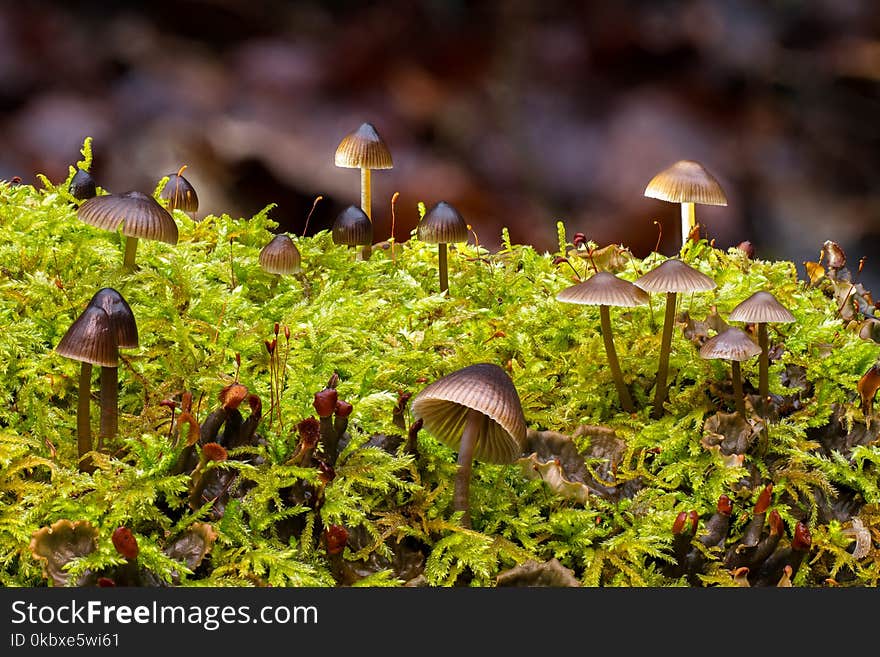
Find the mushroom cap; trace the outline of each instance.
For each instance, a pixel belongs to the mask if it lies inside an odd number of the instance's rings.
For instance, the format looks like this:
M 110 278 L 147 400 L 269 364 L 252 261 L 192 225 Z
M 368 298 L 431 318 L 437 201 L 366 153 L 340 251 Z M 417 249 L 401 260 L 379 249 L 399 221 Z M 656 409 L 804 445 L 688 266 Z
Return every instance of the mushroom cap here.
M 713 279 L 680 260 L 675 258 L 670 258 L 665 261 L 633 282 L 635 285 L 648 292 L 657 293 L 666 293 L 670 292 L 681 293 L 700 291 L 707 291 L 715 288 L 716 284 Z
M 473 457 L 478 460 L 502 464 L 511 463 L 521 456 L 525 448 L 527 431 L 521 403 L 513 382 L 501 367 L 488 363 L 478 363 L 456 371 L 426 386 L 412 401 L 411 409 L 414 416 L 423 420 L 425 429 L 451 448 L 458 450 L 469 409 L 474 409 L 486 415 L 487 419 L 475 445 Z
M 675 203 L 693 203 L 709 205 L 724 206 L 728 204 L 727 199 L 718 181 L 700 163 L 689 160 L 680 160 L 657 174 L 650 180 L 644 192 L 645 196 Z
M 451 204 L 441 200 L 428 210 L 417 226 L 417 238 L 422 241 L 434 244 L 467 242 L 469 230 L 467 224 L 459 212 Z
M 289 236 L 283 233 L 277 235 L 261 249 L 259 256 L 259 263 L 265 272 L 276 274 L 293 274 L 301 271 L 301 255 L 295 244 Z
M 78 167 L 69 185 L 69 191 L 73 197 L 79 200 L 86 200 L 97 195 L 97 189 L 95 181 L 89 172 Z
M 589 305 L 599 305 L 623 307 L 633 307 L 648 303 L 649 296 L 646 292 L 632 283 L 618 277 L 610 272 L 603 271 L 595 274 L 584 281 L 564 289 L 557 294 L 556 299 L 562 302 Z
M 382 169 L 392 169 L 393 165 L 391 154 L 387 146 L 377 132 L 374 126 L 369 123 L 363 123 L 358 129 L 344 137 L 339 144 L 335 153 L 335 165 L 340 167 L 351 168 Z
M 730 313 L 728 319 L 732 321 L 751 323 L 790 323 L 796 321 L 792 313 L 779 302 L 771 293 L 764 291 L 758 291 L 737 305 Z
M 138 332 L 134 315 L 128 303 L 118 291 L 109 287 L 104 287 L 94 294 L 88 305 L 103 309 L 109 316 L 112 327 L 116 334 L 118 348 L 131 349 L 138 348 L 139 344 Z
M 118 367 L 118 345 L 116 335 L 109 316 L 102 308 L 95 306 L 88 306 L 74 322 L 59 342 L 55 350 L 59 354 L 68 358 L 104 367 Z
M 79 208 L 77 214 L 78 218 L 84 222 L 105 230 L 114 231 L 122 225 L 122 235 L 143 239 L 159 241 L 175 245 L 178 240 L 178 228 L 171 214 L 151 196 L 135 191 L 125 193 L 96 196 L 84 202 Z
M 371 220 L 362 209 L 354 205 L 350 205 L 337 216 L 332 228 L 332 238 L 334 243 L 351 246 L 372 244 L 373 228 Z
M 761 348 L 749 336 L 744 330 L 735 327 L 731 327 L 706 341 L 700 349 L 700 357 L 706 359 L 723 359 L 737 361 L 745 361 L 761 353 Z
M 168 174 L 168 180 L 160 194 L 160 198 L 168 200 L 168 206 L 169 210 L 178 209 L 192 214 L 198 210 L 199 202 L 198 197 L 194 188 L 190 182 L 182 175 L 176 172 Z

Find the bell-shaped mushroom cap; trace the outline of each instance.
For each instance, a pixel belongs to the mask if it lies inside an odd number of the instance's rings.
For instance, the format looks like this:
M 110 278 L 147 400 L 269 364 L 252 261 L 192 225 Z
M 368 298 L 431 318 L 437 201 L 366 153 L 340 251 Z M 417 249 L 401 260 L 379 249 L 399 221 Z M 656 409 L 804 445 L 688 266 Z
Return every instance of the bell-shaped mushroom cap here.
M 474 408 L 488 417 L 474 449 L 473 457 L 478 460 L 497 463 L 511 463 L 521 456 L 525 448 L 527 431 L 520 400 L 513 383 L 505 371 L 497 365 L 486 363 L 478 363 L 456 371 L 425 387 L 413 400 L 411 408 L 414 416 L 423 420 L 425 429 L 453 449 L 458 449 L 469 410 Z
M 737 305 L 731 312 L 728 318 L 731 321 L 750 323 L 790 323 L 795 321 L 793 314 L 778 301 L 771 293 L 764 291 L 759 291 Z
M 392 169 L 393 165 L 391 154 L 387 146 L 377 132 L 373 125 L 369 123 L 363 123 L 357 130 L 345 136 L 339 144 L 335 153 L 335 165 L 340 167 L 351 168 L 382 169 Z
M 655 175 L 648 184 L 644 192 L 644 196 L 676 203 L 694 203 L 708 205 L 725 206 L 729 203 L 718 181 L 698 162 L 687 160 L 682 160 L 677 162 Z
M 115 332 L 109 316 L 103 309 L 96 306 L 88 306 L 74 322 L 59 342 L 55 351 L 65 357 L 103 367 L 118 367 L 118 345 Z
M 112 327 L 116 334 L 118 348 L 139 348 L 138 332 L 134 315 L 128 303 L 117 290 L 107 287 L 101 289 L 93 296 L 88 305 L 101 308 L 108 314 Z
M 79 200 L 86 200 L 96 196 L 97 192 L 96 184 L 93 178 L 89 172 L 78 167 L 69 185 L 69 191 L 73 197 Z
M 417 226 L 417 238 L 422 241 L 435 244 L 442 243 L 455 243 L 466 242 L 468 238 L 468 228 L 467 224 L 459 212 L 451 204 L 441 200 L 428 210 Z
M 135 191 L 131 191 L 124 194 L 113 194 L 94 197 L 84 202 L 78 209 L 78 218 L 86 223 L 105 230 L 116 231 L 122 224 L 122 231 L 125 236 L 176 244 L 178 240 L 178 228 L 171 214 L 151 196 Z
M 635 285 L 648 292 L 655 293 L 666 293 L 670 292 L 681 293 L 712 290 L 717 286 L 714 280 L 689 265 L 678 259 L 670 258 L 649 272 L 634 281 Z
M 274 274 L 293 274 L 301 271 L 301 255 L 295 244 L 289 236 L 283 233 L 277 235 L 261 249 L 259 256 L 259 262 L 264 271 Z
M 700 349 L 700 356 L 705 359 L 722 359 L 738 361 L 745 361 L 761 353 L 761 348 L 741 328 L 731 327 L 706 341 Z
M 633 307 L 647 303 L 649 298 L 646 292 L 632 283 L 620 278 L 611 272 L 599 272 L 582 282 L 564 289 L 557 294 L 556 299 L 562 302 L 587 305 L 601 305 L 623 307 Z
M 349 246 L 368 245 L 372 244 L 373 230 L 372 222 L 362 209 L 354 205 L 350 205 L 338 215 L 332 228 L 332 238 L 334 243 Z
M 194 188 L 190 182 L 182 175 L 178 173 L 170 173 L 166 184 L 160 193 L 160 197 L 168 201 L 168 207 L 170 210 L 179 209 L 185 212 L 192 213 L 197 212 L 199 203 L 198 197 Z

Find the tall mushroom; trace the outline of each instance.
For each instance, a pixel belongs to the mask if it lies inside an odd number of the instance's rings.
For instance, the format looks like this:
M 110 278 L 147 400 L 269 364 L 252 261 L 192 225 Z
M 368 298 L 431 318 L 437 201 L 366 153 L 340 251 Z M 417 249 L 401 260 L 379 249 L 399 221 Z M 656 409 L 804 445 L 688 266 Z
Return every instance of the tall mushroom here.
M 649 298 L 645 291 L 631 283 L 609 272 L 604 271 L 596 273 L 586 280 L 582 282 L 564 289 L 556 295 L 556 299 L 561 302 L 599 306 L 601 328 L 606 355 L 622 408 L 629 413 L 635 412 L 635 407 L 623 378 L 614 344 L 610 316 L 610 307 L 633 307 L 646 304 Z
M 440 201 L 427 211 L 417 226 L 417 238 L 424 242 L 438 245 L 438 264 L 440 291 L 444 292 L 448 290 L 447 244 L 467 242 L 469 230 L 467 224 L 459 212 L 450 204 L 444 201 Z
M 421 418 L 424 428 L 453 449 L 458 449 L 458 466 L 454 489 L 454 511 L 463 511 L 462 523 L 465 528 L 471 527 L 469 508 L 469 488 L 473 459 L 501 464 L 513 463 L 525 450 L 527 430 L 520 400 L 512 380 L 501 367 L 488 363 L 478 363 L 453 372 L 426 386 L 412 401 L 411 410 L 417 422 Z
M 664 402 L 667 394 L 666 383 L 668 375 L 668 368 L 675 317 L 677 294 L 682 293 L 711 290 L 717 286 L 714 280 L 678 259 L 671 258 L 633 282 L 636 286 L 650 293 L 666 293 L 666 308 L 653 406 L 652 417 L 658 420 L 662 415 Z
M 169 210 L 179 209 L 187 213 L 194 219 L 199 206 L 199 200 L 195 190 L 191 183 L 182 175 L 187 166 L 184 165 L 175 173 L 168 174 L 168 180 L 159 197 L 167 201 Z
M 103 367 L 116 367 L 118 362 L 118 349 L 117 334 L 113 327 L 110 317 L 102 308 L 95 306 L 87 306 L 80 316 L 76 319 L 59 342 L 55 350 L 58 354 L 81 362 L 78 390 L 77 425 L 77 441 L 80 472 L 91 472 L 93 468 L 90 460 L 85 455 L 92 450 L 92 442 L 90 420 L 91 373 L 93 364 Z
M 767 323 L 790 323 L 795 321 L 793 314 L 778 301 L 774 295 L 765 291 L 758 291 L 737 305 L 731 312 L 727 318 L 731 321 L 743 322 L 757 325 L 758 343 L 761 350 L 759 361 L 759 392 L 762 402 L 766 399 L 769 393 L 769 343 Z
M 367 215 L 356 206 L 350 205 L 338 215 L 332 227 L 331 235 L 334 243 L 358 248 L 356 255 L 356 260 L 365 260 L 369 258 L 373 234 L 373 227 Z
M 128 303 L 118 291 L 109 287 L 98 290 L 91 300 L 89 306 L 101 308 L 109 315 L 112 330 L 116 333 L 118 349 L 136 349 L 139 345 L 138 332 L 134 315 Z M 98 444 L 98 450 L 102 449 L 105 441 L 113 440 L 118 430 L 118 366 L 101 366 L 100 383 L 100 426 Z
M 741 329 L 734 327 L 729 328 L 706 341 L 700 349 L 700 357 L 706 359 L 724 359 L 731 360 L 734 395 L 736 407 L 741 416 L 745 417 L 746 411 L 740 363 L 753 357 L 761 352 L 761 348 Z
M 261 249 L 259 256 L 259 263 L 262 269 L 268 273 L 275 275 L 271 284 L 272 289 L 276 286 L 281 275 L 293 274 L 301 272 L 301 254 L 291 238 L 286 233 L 280 233 Z
M 112 194 L 96 196 L 84 202 L 78 209 L 77 216 L 83 222 L 108 231 L 116 231 L 121 227 L 126 240 L 124 266 L 130 269 L 134 268 L 138 239 L 154 240 L 176 245 L 178 238 L 178 228 L 171 214 L 151 196 L 135 191 L 131 191 L 123 194 Z
M 729 203 L 720 185 L 713 175 L 708 172 L 702 164 L 689 160 L 680 160 L 658 173 L 651 179 L 646 187 L 644 196 L 681 204 L 681 230 L 682 248 L 686 243 L 689 235 L 695 224 L 695 204 L 725 206 Z

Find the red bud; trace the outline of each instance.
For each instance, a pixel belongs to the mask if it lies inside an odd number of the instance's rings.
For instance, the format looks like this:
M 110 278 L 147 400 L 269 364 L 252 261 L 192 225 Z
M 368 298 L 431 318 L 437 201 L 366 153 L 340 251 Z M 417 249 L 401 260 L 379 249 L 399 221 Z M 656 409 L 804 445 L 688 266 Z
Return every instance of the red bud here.
M 338 399 L 338 392 L 333 388 L 327 388 L 314 394 L 314 398 L 313 405 L 319 417 L 330 417 L 334 413 Z
M 351 413 L 353 409 L 352 404 L 342 400 L 338 400 L 335 407 L 335 412 L 337 416 L 342 417 L 348 417 Z
M 99 577 L 96 583 L 98 587 L 115 587 L 116 585 L 113 579 L 106 577 Z
M 248 393 L 248 389 L 243 385 L 238 383 L 234 383 L 222 388 L 220 395 L 220 400 L 225 409 L 232 410 L 237 409 L 241 403 L 246 397 Z
M 348 532 L 343 526 L 334 524 L 329 526 L 324 532 L 324 536 L 327 548 L 327 552 L 332 555 L 342 552 L 347 542 Z
M 127 559 L 131 560 L 137 558 L 139 550 L 136 538 L 130 530 L 126 527 L 119 527 L 113 533 L 111 538 L 114 546 L 118 553 Z
M 699 518 L 698 514 L 695 510 L 691 510 L 688 515 L 691 523 L 691 533 L 695 533 L 697 529 Z
M 773 484 L 768 484 L 762 491 L 755 505 L 754 512 L 757 514 L 765 513 L 770 504 L 773 487 Z
M 227 460 L 228 456 L 227 450 L 219 444 L 214 442 L 210 442 L 202 445 L 202 453 L 208 461 L 223 461 Z
M 274 326 L 274 335 L 277 337 L 279 333 L 280 327 L 279 323 L 275 321 Z
M 781 517 L 778 511 L 774 509 L 768 514 L 768 520 L 771 534 L 775 535 L 779 535 L 783 533 L 784 527 Z
M 297 425 L 297 430 L 304 447 L 309 448 L 314 448 L 317 444 L 320 438 L 320 423 L 315 419 L 311 417 L 303 420 Z
M 800 551 L 808 550 L 811 546 L 811 534 L 807 526 L 802 522 L 798 522 L 796 526 L 792 543 L 792 549 Z
M 687 513 L 684 511 L 680 511 L 676 517 L 673 523 L 672 530 L 673 534 L 677 535 L 683 533 L 684 528 L 687 517 Z
M 717 505 L 717 511 L 725 515 L 730 515 L 733 508 L 733 504 L 730 498 L 727 495 L 723 494 L 719 498 Z

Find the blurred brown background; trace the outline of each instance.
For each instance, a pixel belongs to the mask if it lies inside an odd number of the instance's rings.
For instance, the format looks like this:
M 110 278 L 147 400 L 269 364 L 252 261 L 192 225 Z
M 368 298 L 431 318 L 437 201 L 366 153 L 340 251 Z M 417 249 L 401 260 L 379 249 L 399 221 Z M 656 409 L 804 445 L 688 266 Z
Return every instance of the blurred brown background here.
M 152 190 L 158 178 L 183 166 L 201 198 L 200 214 L 225 212 L 246 218 L 272 201 L 282 229 L 299 234 L 315 196 L 322 195 L 308 230 L 327 229 L 343 206 L 359 203 L 359 173 L 332 165 L 338 140 L 365 120 L 374 124 L 393 152 L 395 168 L 373 174 L 373 209 L 377 240 L 390 233 L 390 198 L 398 191 L 395 235 L 406 240 L 417 219 L 416 202 L 446 200 L 458 207 L 487 247 L 498 247 L 502 225 L 509 227 L 514 242 L 554 250 L 556 220 L 600 243 L 622 242 L 642 257 L 654 248 L 662 225 L 661 251 L 671 255 L 678 246 L 679 207 L 642 196 L 647 180 L 677 159 L 698 159 L 719 179 L 729 198 L 729 207 L 697 207 L 697 218 L 722 248 L 750 239 L 759 257 L 795 260 L 817 259 L 822 241 L 832 238 L 845 248 L 852 264 L 867 256 L 862 280 L 870 287 L 880 281 L 880 109 L 880 4 L 874 0 L 605 0 L 575 3 L 550 0 L 335 2 L 300 1 L 158 0 L 149 3 L 0 1 L 0 178 L 33 181 L 37 172 L 63 180 L 85 136 L 94 137 L 94 178 L 109 191 Z

